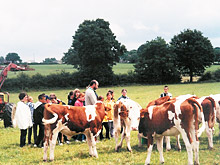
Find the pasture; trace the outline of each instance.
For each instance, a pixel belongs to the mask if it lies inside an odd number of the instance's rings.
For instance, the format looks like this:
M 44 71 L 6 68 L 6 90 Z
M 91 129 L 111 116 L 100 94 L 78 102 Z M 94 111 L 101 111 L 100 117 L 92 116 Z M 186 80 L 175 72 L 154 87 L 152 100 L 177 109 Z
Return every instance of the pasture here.
M 33 148 L 33 146 L 26 146 L 22 148 L 19 147 L 19 140 L 20 132 L 18 128 L 3 128 L 3 123 L 1 120 L 0 125 L 0 164 L 101 164 L 144 164 L 147 154 L 147 147 L 145 144 L 142 148 L 138 148 L 137 132 L 131 132 L 131 146 L 134 152 L 130 153 L 127 151 L 125 141 L 122 148 L 117 154 L 114 150 L 115 143 L 114 139 L 99 141 L 96 146 L 99 157 L 98 159 L 89 156 L 88 149 L 88 145 L 85 143 L 78 143 L 72 140 L 70 145 L 65 144 L 61 146 L 56 145 L 55 154 L 55 160 L 52 162 L 43 163 L 43 148 Z M 150 101 L 158 98 L 161 92 L 163 92 L 163 85 L 148 85 L 126 86 L 104 87 L 100 86 L 96 93 L 103 96 L 106 98 L 106 93 L 108 89 L 113 89 L 115 92 L 115 100 L 121 95 L 121 89 L 125 87 L 128 91 L 128 96 L 133 100 L 139 103 L 144 108 Z M 169 85 L 170 91 L 174 97 L 184 94 L 195 94 L 200 97 L 212 94 L 216 94 L 220 93 L 220 83 L 200 83 L 195 84 L 187 84 Z M 207 137 L 205 131 L 200 138 L 200 149 L 199 154 L 200 164 L 220 164 L 220 139 L 218 136 L 219 130 L 216 123 L 215 127 L 214 142 L 214 149 L 210 151 L 207 149 L 208 145 Z M 172 150 L 168 152 L 164 151 L 165 164 L 173 165 L 174 164 L 183 165 L 187 164 L 187 151 L 181 138 L 182 152 L 175 151 L 175 139 L 171 137 Z M 49 90 L 45 91 L 34 91 L 27 93 L 33 97 L 35 103 L 37 100 L 37 96 L 43 92 L 49 95 L 53 91 L 59 98 L 65 102 L 67 102 L 67 95 L 71 89 L 66 89 L 64 90 L 58 90 L 54 91 Z M 154 149 L 151 158 L 151 164 L 159 164 L 159 154 L 156 149 L 156 145 L 154 145 Z M 18 103 L 18 93 L 10 93 L 10 102 Z M 85 88 L 80 90 L 85 92 Z
M 67 72 L 72 73 L 77 71 L 77 69 L 73 68 L 73 66 L 72 65 L 62 64 L 55 64 L 53 65 L 29 65 L 30 67 L 36 69 L 33 71 L 26 71 L 12 72 L 8 72 L 8 78 L 14 78 L 16 77 L 22 72 L 30 76 L 32 76 L 38 73 L 40 73 L 42 75 L 46 75 L 60 73 L 62 71 L 63 71 Z M 125 74 L 129 72 L 134 70 L 134 64 L 130 64 L 118 63 L 117 64 L 113 66 L 113 72 L 116 74 Z

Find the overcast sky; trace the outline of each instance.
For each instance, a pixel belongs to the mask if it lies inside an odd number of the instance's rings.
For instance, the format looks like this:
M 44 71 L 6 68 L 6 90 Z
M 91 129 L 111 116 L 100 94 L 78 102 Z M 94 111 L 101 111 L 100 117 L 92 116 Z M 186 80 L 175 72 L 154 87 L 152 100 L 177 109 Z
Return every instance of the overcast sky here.
M 125 45 L 128 50 L 136 49 L 142 44 L 159 36 L 169 42 L 173 36 L 178 34 L 185 29 L 198 30 L 202 32 L 204 37 L 208 37 L 214 47 L 220 47 L 220 0 L 0 0 L 0 56 L 5 56 L 9 53 L 13 52 L 17 53 L 23 61 L 28 61 L 33 60 L 40 62 L 46 58 L 55 58 L 59 60 L 63 57 L 63 53 L 68 51 L 72 43 L 72 38 L 81 23 L 85 20 L 95 20 L 101 18 L 110 23 L 110 27 L 119 42 Z

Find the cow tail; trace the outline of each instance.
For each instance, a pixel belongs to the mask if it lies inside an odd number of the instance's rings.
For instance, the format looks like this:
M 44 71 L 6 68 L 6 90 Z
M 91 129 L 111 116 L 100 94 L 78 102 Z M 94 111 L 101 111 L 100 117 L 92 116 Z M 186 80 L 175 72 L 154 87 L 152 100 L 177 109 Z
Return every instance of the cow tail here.
M 196 115 L 195 116 L 195 120 L 196 130 L 198 130 L 197 138 L 198 136 L 199 138 L 204 131 L 206 127 L 205 125 L 205 121 L 204 116 L 203 109 L 201 105 L 202 104 L 199 104 L 196 100 L 192 98 L 194 101 L 194 105 L 198 108 L 195 108 L 197 112 L 194 114 L 198 114 Z M 198 117 L 199 119 L 199 113 L 201 116 L 201 121 L 202 125 L 200 129 L 199 127 L 199 122 Z M 200 110 L 200 114 L 199 112 Z M 196 132 L 197 134 L 197 131 Z
M 203 132 L 205 129 L 205 121 L 202 107 L 194 98 L 190 98 L 187 100 L 191 101 L 191 102 L 194 106 L 194 113 L 193 111 L 194 115 L 195 125 L 195 129 L 196 137 L 200 137 Z M 199 114 L 201 115 L 202 125 L 201 129 L 200 127 L 199 129 Z M 200 110 L 200 114 L 199 112 Z
M 45 112 L 43 113 L 49 112 L 53 114 L 55 116 L 53 118 L 49 119 L 44 119 L 43 117 L 42 121 L 44 125 L 48 124 L 52 124 L 56 122 L 58 118 L 58 115 L 54 112 L 53 112 L 51 108 L 50 109 L 51 104 L 45 104 L 45 109 L 44 110 Z
M 16 108 L 16 104 L 14 104 L 12 108 L 11 118 L 14 129 L 17 125 L 17 123 L 15 118 Z
M 209 119 L 210 120 L 209 124 L 210 122 L 209 127 L 210 128 L 214 127 L 216 120 L 216 105 L 215 100 L 211 97 L 207 97 L 206 99 L 210 100 L 211 104 L 212 102 L 212 107 L 213 107 L 210 115 L 211 115 Z

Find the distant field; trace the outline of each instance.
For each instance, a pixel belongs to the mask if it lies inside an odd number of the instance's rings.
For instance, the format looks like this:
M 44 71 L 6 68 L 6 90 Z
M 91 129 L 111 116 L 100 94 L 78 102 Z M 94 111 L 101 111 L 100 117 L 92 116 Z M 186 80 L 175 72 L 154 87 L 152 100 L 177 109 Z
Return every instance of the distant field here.
M 34 68 L 36 70 L 34 71 L 21 71 L 24 73 L 31 76 L 36 74 L 39 73 L 43 75 L 48 75 L 54 73 L 58 73 L 62 71 L 68 72 L 72 73 L 77 71 L 78 70 L 72 67 L 74 66 L 70 65 L 62 64 L 59 64 L 55 65 L 30 65 L 30 68 Z M 130 71 L 134 70 L 134 68 L 133 64 L 122 64 L 117 63 L 117 65 L 114 65 L 113 70 L 114 73 L 117 74 L 125 74 L 129 72 Z M 8 72 L 8 78 L 13 78 L 19 75 L 22 72 Z

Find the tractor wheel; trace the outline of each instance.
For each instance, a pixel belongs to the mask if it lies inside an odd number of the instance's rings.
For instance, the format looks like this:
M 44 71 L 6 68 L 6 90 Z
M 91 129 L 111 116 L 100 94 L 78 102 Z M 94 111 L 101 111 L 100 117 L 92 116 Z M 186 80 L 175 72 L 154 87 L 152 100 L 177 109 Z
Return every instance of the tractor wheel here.
M 8 103 L 5 105 L 3 118 L 4 122 L 4 126 L 5 128 L 8 127 L 13 127 L 12 123 L 11 116 L 12 111 L 13 103 Z

